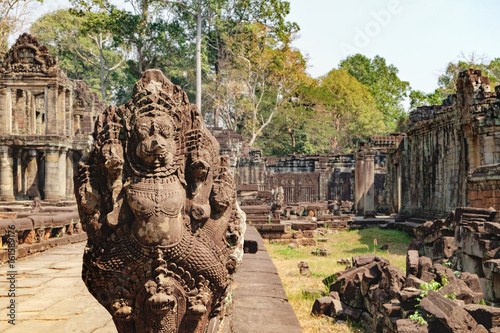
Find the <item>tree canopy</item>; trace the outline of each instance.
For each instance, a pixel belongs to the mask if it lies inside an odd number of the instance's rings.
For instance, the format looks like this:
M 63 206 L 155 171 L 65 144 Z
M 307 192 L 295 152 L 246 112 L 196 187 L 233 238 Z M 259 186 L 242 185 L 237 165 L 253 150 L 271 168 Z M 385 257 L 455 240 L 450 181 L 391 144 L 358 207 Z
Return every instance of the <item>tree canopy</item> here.
M 292 46 L 300 27 L 286 19 L 291 6 L 286 0 L 129 0 L 130 6 L 118 8 L 108 0 L 73 0 L 73 8 L 45 14 L 32 25 L 31 31 L 59 57 L 61 66 L 70 78 L 83 80 L 110 103 L 121 104 L 129 98 L 134 84 L 146 69 L 159 67 L 172 82 L 184 88 L 192 102 L 196 100 L 202 109 L 207 125 L 227 127 L 241 134 L 253 148 L 262 149 L 264 154 L 278 156 L 303 153 L 343 153 L 351 151 L 362 141 L 373 135 L 382 135 L 402 128 L 408 116 L 402 101 L 409 97 L 410 109 L 427 104 L 439 104 L 446 95 L 453 92 L 458 71 L 471 66 L 471 61 L 451 63 L 439 80 L 439 88 L 430 93 L 410 89 L 409 83 L 400 79 L 398 69 L 379 54 L 372 59 L 360 54 L 348 57 L 323 77 L 313 79 L 307 73 L 307 58 Z M 489 62 L 477 62 L 493 83 L 497 82 L 500 74 L 500 57 Z
M 391 131 L 395 130 L 398 119 L 406 117 L 403 101 L 410 91 L 410 86 L 408 82 L 400 80 L 398 76 L 398 69 L 393 65 L 387 65 L 386 60 L 382 57 L 377 55 L 372 60 L 360 54 L 356 54 L 347 58 L 341 62 L 339 67 L 345 70 L 368 88 L 373 97 L 375 98 L 378 109 L 382 111 L 384 115 L 384 121 L 387 131 Z

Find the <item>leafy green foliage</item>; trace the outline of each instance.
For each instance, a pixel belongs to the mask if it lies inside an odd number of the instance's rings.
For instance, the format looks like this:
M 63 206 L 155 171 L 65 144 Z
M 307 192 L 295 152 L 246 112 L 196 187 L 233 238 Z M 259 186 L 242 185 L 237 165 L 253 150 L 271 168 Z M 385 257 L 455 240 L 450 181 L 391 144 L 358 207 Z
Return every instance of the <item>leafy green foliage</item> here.
M 386 61 L 383 57 L 375 56 L 372 60 L 360 54 L 356 54 L 347 58 L 340 63 L 340 68 L 344 69 L 366 86 L 375 99 L 377 107 L 384 115 L 384 122 L 386 126 L 386 131 L 391 132 L 396 128 L 398 119 L 405 116 L 404 108 L 402 104 L 403 100 L 408 94 L 410 87 L 408 82 L 400 80 L 397 75 L 399 71 L 394 65 L 387 65 Z
M 125 56 L 126 50 L 113 44 L 109 30 L 99 28 L 95 25 L 105 19 L 105 14 L 101 12 L 91 12 L 86 16 L 75 15 L 72 10 L 59 10 L 54 12 L 46 14 L 37 20 L 31 27 L 31 33 L 37 36 L 41 43 L 48 46 L 51 52 L 58 55 L 61 67 L 70 78 L 85 81 L 90 88 L 99 92 L 103 100 L 111 99 L 118 86 L 122 68 L 125 64 Z
M 427 321 L 424 319 L 420 311 L 418 310 L 417 309 L 414 313 L 407 317 L 411 320 L 414 321 L 415 321 L 423 325 L 428 325 Z
M 439 290 L 442 286 L 442 285 L 434 280 L 431 281 L 427 283 L 420 284 L 419 289 L 421 289 L 425 291 L 433 290 L 435 291 Z
M 427 94 L 421 91 L 417 90 L 412 90 L 409 95 L 410 101 L 410 108 L 411 110 L 421 106 L 434 105 L 441 105 L 444 98 L 441 89 L 437 89 L 433 92 Z
M 446 294 L 445 297 L 452 300 L 456 300 L 457 298 L 456 299 L 456 294 L 454 293 L 450 294 Z
M 460 59 L 456 62 L 450 62 L 444 71 L 445 72 L 438 77 L 438 84 L 441 95 L 445 97 L 456 92 L 457 88 L 458 76 L 460 72 L 467 70 L 471 68 L 481 70 L 483 76 L 487 76 L 490 81 L 490 85 L 492 89 L 497 85 L 500 80 L 500 58 L 496 58 L 488 62 L 484 56 L 478 56 L 473 53 L 468 56 L 461 54 Z

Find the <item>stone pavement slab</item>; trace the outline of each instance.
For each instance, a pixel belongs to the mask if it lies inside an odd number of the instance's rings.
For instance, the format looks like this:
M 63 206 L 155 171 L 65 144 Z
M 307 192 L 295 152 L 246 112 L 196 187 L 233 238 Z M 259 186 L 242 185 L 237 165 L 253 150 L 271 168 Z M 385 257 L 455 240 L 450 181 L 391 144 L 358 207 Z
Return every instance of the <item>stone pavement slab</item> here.
M 5 265 L 0 266 L 0 332 L 13 333 L 19 332 L 54 333 L 117 333 L 110 314 L 91 296 L 81 279 L 82 258 L 85 242 L 81 242 L 57 247 L 22 259 L 16 262 L 16 298 L 8 297 L 10 285 L 9 278 L 9 267 Z M 235 277 L 233 313 L 230 325 L 233 333 L 275 333 L 280 332 L 295 333 L 302 332 L 299 323 L 288 301 L 276 269 L 270 257 L 266 251 L 261 237 L 253 227 L 248 226 L 245 237 L 258 241 L 259 249 L 256 254 L 245 254 L 243 263 Z M 11 299 L 15 300 L 16 309 L 15 326 L 8 323 L 7 308 Z
M 32 255 L 17 261 L 15 269 L 17 273 L 15 287 L 15 297 L 9 297 L 10 282 L 6 279 L 10 277 L 8 264 L 0 266 L 0 332 L 15 333 L 15 332 L 60 333 L 78 332 L 85 333 L 116 333 L 116 329 L 109 314 L 90 294 L 81 279 L 82 258 L 85 242 L 60 246 L 40 253 Z M 11 298 L 15 301 L 16 308 L 15 319 L 15 325 L 9 325 L 8 308 Z

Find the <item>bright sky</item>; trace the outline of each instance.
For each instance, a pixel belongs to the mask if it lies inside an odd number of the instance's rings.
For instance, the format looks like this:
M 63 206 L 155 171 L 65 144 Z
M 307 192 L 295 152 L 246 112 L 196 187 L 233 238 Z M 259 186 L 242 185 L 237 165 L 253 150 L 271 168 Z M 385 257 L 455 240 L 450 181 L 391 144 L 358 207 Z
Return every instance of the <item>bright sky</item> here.
M 400 79 L 408 81 L 412 88 L 429 92 L 437 88 L 437 77 L 442 73 L 449 62 L 458 60 L 462 53 L 467 56 L 473 53 L 479 56 L 484 56 L 489 60 L 500 57 L 500 51 L 498 18 L 500 14 L 500 1 L 495 0 L 472 1 L 468 0 L 308 0 L 288 0 L 291 4 L 291 14 L 288 19 L 298 23 L 301 29 L 300 36 L 294 44 L 304 54 L 308 54 L 310 67 L 308 71 L 313 77 L 321 76 L 339 65 L 340 61 L 350 54 L 360 53 L 372 58 L 377 55 L 384 57 L 388 63 L 397 66 Z
M 388 63 L 396 66 L 399 70 L 399 78 L 409 82 L 412 88 L 429 92 L 437 88 L 437 77 L 442 73 L 449 62 L 458 60 L 462 54 L 469 56 L 473 53 L 479 56 L 484 56 L 489 60 L 500 57 L 500 51 L 498 18 L 500 14 L 500 0 L 483 0 L 479 1 L 465 0 L 288 0 L 291 5 L 291 13 L 287 19 L 298 23 L 300 27 L 299 37 L 293 44 L 309 57 L 309 72 L 314 78 L 323 75 L 339 65 L 340 61 L 350 54 L 360 53 L 372 58 L 377 55 L 384 57 Z M 44 0 L 43 13 L 68 6 L 67 0 Z

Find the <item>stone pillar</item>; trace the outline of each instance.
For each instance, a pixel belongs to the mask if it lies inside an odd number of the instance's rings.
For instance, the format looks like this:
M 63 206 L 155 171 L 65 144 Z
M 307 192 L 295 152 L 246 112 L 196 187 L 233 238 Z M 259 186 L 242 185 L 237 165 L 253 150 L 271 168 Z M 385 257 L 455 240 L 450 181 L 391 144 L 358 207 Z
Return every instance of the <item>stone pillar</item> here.
M 11 117 L 11 92 L 10 88 L 2 87 L 4 88 L 0 88 L 0 135 L 7 135 L 11 134 L 11 126 L 12 122 Z
M 374 194 L 375 196 L 374 182 L 375 170 L 374 159 L 375 155 L 372 151 L 364 154 L 364 172 L 365 176 L 364 183 L 364 217 L 374 217 L 375 215 Z
M 44 188 L 45 200 L 60 200 L 60 186 L 59 182 L 61 177 L 60 178 L 59 157 L 59 148 L 51 147 L 46 149 L 45 154 L 45 171 Z M 65 177 L 65 171 L 64 174 Z
M 24 178 L 25 176 L 26 190 L 26 195 L 31 198 L 37 197 L 41 198 L 38 186 L 38 169 L 37 154 L 37 150 L 31 148 L 26 156 L 26 168 Z
M 13 163 L 12 152 L 9 147 L 2 146 L 0 149 L 0 201 L 15 201 L 14 192 L 13 169 Z
M 69 150 L 67 154 L 66 161 L 66 194 L 65 198 L 69 200 L 74 198 L 74 187 L 73 176 L 74 172 L 73 159 L 73 151 Z
M 22 149 L 15 149 L 13 152 L 13 166 L 14 188 L 14 195 L 17 196 L 22 196 L 24 195 L 26 190 L 25 185 L 23 182 L 22 163 Z
M 59 195 L 60 199 L 66 199 L 66 195 L 67 173 L 67 148 L 63 148 L 60 150 L 59 159 L 59 169 L 58 176 L 59 182 L 58 180 L 59 186 Z
M 364 168 L 364 161 L 362 152 L 357 152 L 355 155 L 355 187 L 354 191 L 355 197 L 355 211 L 356 215 L 364 215 L 364 173 L 365 175 Z
M 401 168 L 400 164 L 398 164 L 394 167 L 396 167 L 396 212 L 399 213 L 401 209 Z
M 58 127 L 58 89 L 56 84 L 51 84 L 46 91 L 45 99 L 46 103 L 46 118 L 45 120 L 47 125 L 46 129 L 46 135 L 55 135 L 59 134 Z

